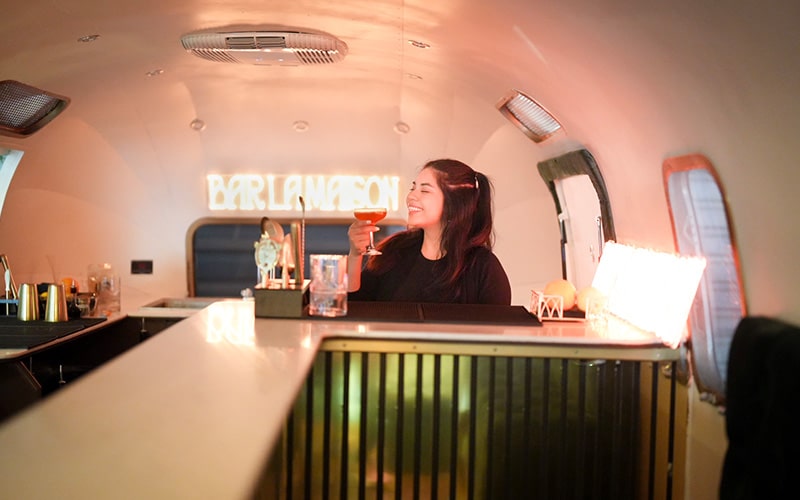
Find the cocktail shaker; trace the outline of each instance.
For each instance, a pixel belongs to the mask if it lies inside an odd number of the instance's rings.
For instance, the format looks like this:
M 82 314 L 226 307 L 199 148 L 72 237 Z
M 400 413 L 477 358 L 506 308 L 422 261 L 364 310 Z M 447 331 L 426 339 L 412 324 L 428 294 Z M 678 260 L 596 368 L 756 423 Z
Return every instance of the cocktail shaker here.
M 17 319 L 24 321 L 33 321 L 39 319 L 39 304 L 36 284 L 24 283 L 19 286 L 19 300 L 17 312 Z
M 48 285 L 48 292 L 46 304 L 44 320 L 50 322 L 57 322 L 68 321 L 68 313 L 67 309 L 65 288 L 63 283 L 54 283 Z

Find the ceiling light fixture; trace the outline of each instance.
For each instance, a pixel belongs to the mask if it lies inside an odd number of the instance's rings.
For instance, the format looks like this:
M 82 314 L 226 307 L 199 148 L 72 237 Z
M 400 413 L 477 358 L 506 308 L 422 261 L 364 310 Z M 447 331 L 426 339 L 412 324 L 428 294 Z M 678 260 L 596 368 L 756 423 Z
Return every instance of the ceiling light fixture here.
M 293 128 L 296 132 L 300 133 L 305 132 L 310 128 L 309 123 L 306 121 L 300 120 L 293 122 Z
M 190 123 L 190 128 L 196 131 L 201 131 L 205 130 L 206 126 L 205 122 L 198 118 L 194 118 Z
M 100 36 L 99 34 L 92 34 L 94 35 L 89 35 L 78 37 L 77 41 L 81 43 L 89 43 L 97 40 Z

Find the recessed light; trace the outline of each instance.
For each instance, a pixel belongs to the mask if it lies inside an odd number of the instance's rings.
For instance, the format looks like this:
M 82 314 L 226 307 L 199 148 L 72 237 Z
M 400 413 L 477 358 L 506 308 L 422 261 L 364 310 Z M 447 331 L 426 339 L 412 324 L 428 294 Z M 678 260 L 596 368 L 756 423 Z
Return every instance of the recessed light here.
M 206 125 L 204 121 L 198 118 L 195 118 L 195 119 L 191 121 L 190 126 L 193 130 L 197 131 L 201 131 L 205 129 Z
M 393 129 L 397 134 L 401 134 L 402 135 L 407 134 L 410 130 L 410 126 L 406 123 L 402 121 L 398 121 L 394 126 Z
M 431 45 L 427 43 L 415 40 L 408 39 L 408 43 L 411 45 L 417 48 L 427 49 L 431 47 Z
M 421 80 L 424 78 L 421 76 L 416 74 L 410 73 L 408 73 L 406 74 L 409 79 L 414 79 Z
M 306 121 L 302 120 L 298 120 L 293 123 L 293 129 L 297 132 L 306 132 L 310 127 L 309 123 Z
M 154 70 L 148 71 L 146 72 L 146 76 L 151 77 L 162 75 L 164 72 L 164 70 L 162 69 L 156 69 Z
M 82 36 L 76 40 L 82 43 L 87 43 L 92 42 L 98 39 L 101 36 L 98 34 L 92 34 L 94 35 L 90 35 Z
M 421 42 L 418 40 L 409 40 L 408 43 L 414 47 L 418 48 L 419 49 L 427 49 L 431 48 L 431 44 L 423 42 Z

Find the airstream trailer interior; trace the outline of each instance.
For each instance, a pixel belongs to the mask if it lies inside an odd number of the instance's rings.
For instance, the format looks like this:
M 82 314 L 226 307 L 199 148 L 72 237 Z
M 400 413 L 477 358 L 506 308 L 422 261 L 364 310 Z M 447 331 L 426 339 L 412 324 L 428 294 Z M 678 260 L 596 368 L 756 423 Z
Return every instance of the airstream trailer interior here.
M 800 438 L 796 418 L 800 347 L 796 212 L 795 132 L 800 129 L 800 41 L 797 2 L 635 2 L 620 0 L 519 1 L 315 0 L 5 1 L 0 27 L 0 266 L 5 279 L 0 311 L 0 478 L 8 498 L 648 498 L 652 499 L 789 498 Z M 318 316 L 310 306 L 313 255 L 349 254 L 348 230 L 359 207 L 383 207 L 376 243 L 408 229 L 407 190 L 427 161 L 454 158 L 488 176 L 493 190 L 493 251 L 510 279 L 509 305 L 350 301 L 338 317 Z

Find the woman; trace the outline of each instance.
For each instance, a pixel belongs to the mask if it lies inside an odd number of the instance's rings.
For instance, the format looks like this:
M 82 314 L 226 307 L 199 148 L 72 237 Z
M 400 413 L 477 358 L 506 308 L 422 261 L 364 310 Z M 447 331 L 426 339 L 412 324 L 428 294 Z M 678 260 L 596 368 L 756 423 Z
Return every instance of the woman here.
M 379 229 L 369 221 L 356 221 L 349 228 L 350 249 L 348 261 L 349 301 L 385 301 L 475 303 L 511 305 L 511 293 L 509 280 L 501 264 L 492 251 L 493 237 L 491 187 L 489 179 L 462 162 L 450 159 L 441 159 L 427 163 L 415 179 L 406 198 L 409 228 L 386 239 L 379 245 L 382 255 L 371 257 L 364 268 L 361 253 L 369 242 L 369 233 Z

